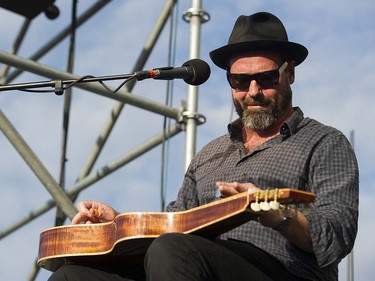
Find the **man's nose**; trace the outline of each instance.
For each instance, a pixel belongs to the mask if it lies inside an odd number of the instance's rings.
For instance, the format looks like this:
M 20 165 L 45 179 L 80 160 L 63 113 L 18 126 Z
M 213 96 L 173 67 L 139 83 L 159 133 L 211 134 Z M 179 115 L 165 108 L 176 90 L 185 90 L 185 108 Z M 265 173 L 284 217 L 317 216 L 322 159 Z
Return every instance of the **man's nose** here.
M 248 90 L 248 93 L 247 94 L 251 96 L 255 96 L 259 95 L 262 91 L 262 89 L 256 81 L 257 80 L 252 80 L 250 83 Z

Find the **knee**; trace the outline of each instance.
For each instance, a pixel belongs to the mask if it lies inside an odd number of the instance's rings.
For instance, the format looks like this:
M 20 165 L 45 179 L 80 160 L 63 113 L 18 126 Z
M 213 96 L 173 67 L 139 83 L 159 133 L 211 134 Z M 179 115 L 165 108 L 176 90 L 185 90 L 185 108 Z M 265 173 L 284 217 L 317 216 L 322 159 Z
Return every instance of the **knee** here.
M 153 241 L 153 243 L 158 244 L 169 244 L 178 243 L 182 241 L 182 240 L 186 240 L 190 235 L 181 233 L 168 233 L 161 235 Z
M 168 233 L 160 236 L 152 242 L 146 253 L 144 264 L 146 268 L 151 266 L 155 267 L 159 267 L 161 263 L 167 264 L 171 265 L 177 263 L 185 257 L 187 249 L 187 245 L 186 241 L 188 238 L 186 234 L 174 233 Z
M 166 256 L 164 255 L 169 255 L 175 251 L 179 251 L 179 247 L 184 244 L 183 243 L 184 237 L 186 236 L 185 234 L 177 233 L 168 233 L 160 236 L 152 242 L 146 254 L 146 257 L 151 256 L 160 257 L 161 255 Z
M 73 265 L 63 265 L 56 271 L 52 274 L 48 280 L 49 281 L 77 281 L 81 280 L 80 277 L 83 271 L 81 267 Z
M 182 280 L 178 278 L 175 277 L 184 274 L 185 267 L 182 265 L 186 265 L 186 249 L 184 249 L 185 241 L 187 235 L 183 234 L 175 233 L 170 233 L 162 235 L 153 241 L 150 246 L 147 252 L 145 257 L 144 264 L 145 269 L 148 280 Z
M 48 280 L 49 281 L 60 281 L 67 280 L 66 277 L 67 266 L 65 265 L 63 265 L 56 271 L 52 274 Z

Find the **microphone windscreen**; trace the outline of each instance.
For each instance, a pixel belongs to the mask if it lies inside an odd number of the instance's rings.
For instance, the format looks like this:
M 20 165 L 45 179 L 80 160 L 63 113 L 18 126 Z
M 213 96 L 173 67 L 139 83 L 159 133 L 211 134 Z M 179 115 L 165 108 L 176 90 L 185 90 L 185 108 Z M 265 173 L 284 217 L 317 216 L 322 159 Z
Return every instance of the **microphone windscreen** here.
M 182 66 L 185 67 L 189 67 L 193 70 L 193 75 L 183 80 L 187 83 L 191 85 L 196 85 L 194 86 L 200 85 L 207 81 L 210 76 L 211 72 L 209 65 L 204 61 L 200 59 L 191 59 L 183 64 Z

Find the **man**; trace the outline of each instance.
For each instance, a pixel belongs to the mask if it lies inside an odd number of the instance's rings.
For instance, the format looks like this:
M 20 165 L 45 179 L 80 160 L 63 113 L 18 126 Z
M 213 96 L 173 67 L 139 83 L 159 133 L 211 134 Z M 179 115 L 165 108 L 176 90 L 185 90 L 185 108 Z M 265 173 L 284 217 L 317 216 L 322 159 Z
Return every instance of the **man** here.
M 295 78 L 295 67 L 304 61 L 308 53 L 304 46 L 289 41 L 284 27 L 278 18 L 271 14 L 262 12 L 247 16 L 241 16 L 237 19 L 227 45 L 213 51 L 209 54 L 216 65 L 227 71 L 227 78 L 232 90 L 233 102 L 240 118 L 228 125 L 228 133 L 212 141 L 201 150 L 191 162 L 176 200 L 166 207 L 169 212 L 187 210 L 217 199 L 216 190 L 226 197 L 248 190 L 271 189 L 289 187 L 314 193 L 317 199 L 306 214 L 302 209 L 286 210 L 279 209 L 259 213 L 254 220 L 244 224 L 212 240 L 193 235 L 173 233 L 163 235 L 153 241 L 146 254 L 144 261 L 144 269 L 92 268 L 88 266 L 74 265 L 64 266 L 53 275 L 51 280 L 126 280 L 130 279 L 171 280 L 338 280 L 338 264 L 352 249 L 357 232 L 359 175 L 355 155 L 348 141 L 341 132 L 304 116 L 299 107 L 293 107 L 291 86 Z M 78 204 L 79 211 L 72 223 L 107 221 L 113 220 L 118 212 L 103 203 L 86 201 Z

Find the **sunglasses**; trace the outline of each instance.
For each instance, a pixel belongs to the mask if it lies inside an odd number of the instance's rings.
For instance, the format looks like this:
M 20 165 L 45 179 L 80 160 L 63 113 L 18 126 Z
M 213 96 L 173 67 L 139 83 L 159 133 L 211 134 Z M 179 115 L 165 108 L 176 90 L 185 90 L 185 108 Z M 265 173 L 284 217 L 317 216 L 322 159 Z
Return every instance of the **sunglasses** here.
M 231 87 L 236 90 L 248 90 L 250 85 L 251 81 L 255 80 L 260 87 L 264 89 L 269 88 L 276 86 L 279 82 L 279 78 L 281 74 L 286 68 L 288 66 L 288 62 L 286 61 L 277 69 L 263 72 L 252 74 L 233 74 L 227 71 L 227 79 Z

